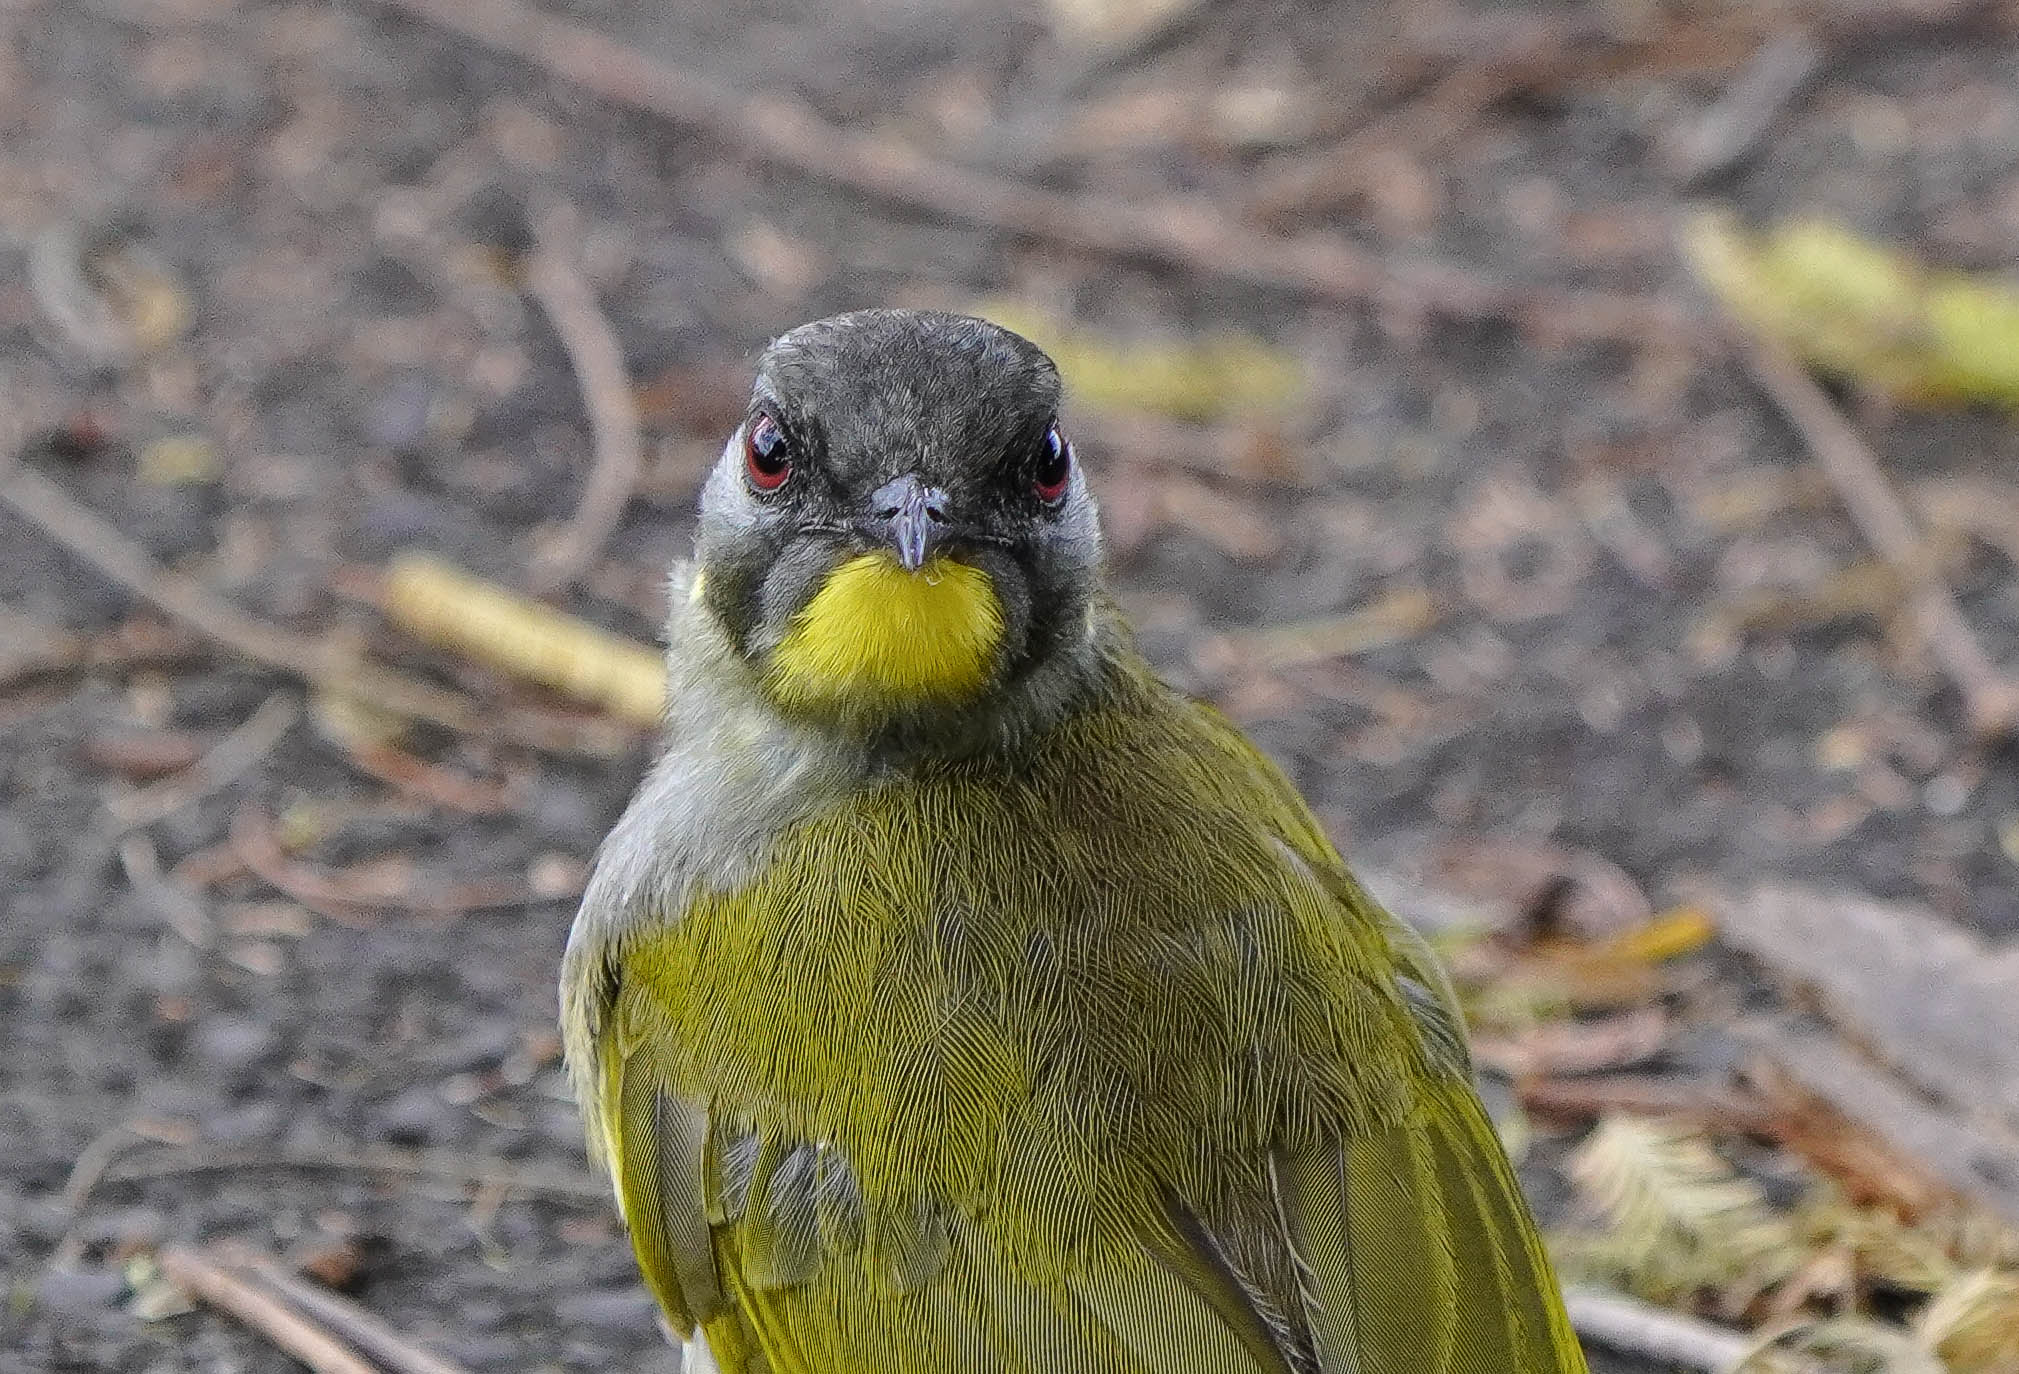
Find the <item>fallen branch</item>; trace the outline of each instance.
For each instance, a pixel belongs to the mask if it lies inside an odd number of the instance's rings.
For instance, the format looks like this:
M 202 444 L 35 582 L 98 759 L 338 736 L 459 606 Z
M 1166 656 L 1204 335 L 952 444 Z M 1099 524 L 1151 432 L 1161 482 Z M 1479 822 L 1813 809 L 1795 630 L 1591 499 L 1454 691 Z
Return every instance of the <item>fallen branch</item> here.
M 138 543 L 66 494 L 56 483 L 24 464 L 0 470 L 0 502 L 94 569 L 161 610 L 244 657 L 295 676 L 336 695 L 361 699 L 389 713 L 470 734 L 500 733 L 530 748 L 603 757 L 621 750 L 622 742 L 595 731 L 517 711 L 486 710 L 464 696 L 360 659 L 340 645 L 292 633 L 249 614 L 212 595 L 193 580 L 161 568 Z
M 947 164 L 904 144 L 834 126 L 787 93 L 739 88 L 651 56 L 589 27 L 547 15 L 519 0 L 379 0 L 383 5 L 527 62 L 611 102 L 659 115 L 782 167 L 950 220 L 1010 232 L 1077 250 L 1157 262 L 1256 286 L 1304 292 L 1325 300 L 1376 306 L 1385 317 L 1411 319 L 1429 315 L 1464 321 L 1509 321 L 1554 339 L 1663 344 L 1708 338 L 1701 316 L 1680 302 L 1656 295 L 1513 285 L 1446 262 L 1391 263 L 1335 234 L 1315 233 L 1286 237 L 1248 228 L 1198 197 L 1149 203 L 1112 196 L 1055 191 Z
M 158 1258 L 165 1277 L 189 1294 L 235 1317 L 318 1374 L 384 1374 L 328 1332 L 301 1315 L 263 1287 L 199 1251 L 183 1246 L 170 1246 L 160 1250 Z
M 564 212 L 546 215 L 526 275 L 526 286 L 548 316 L 573 368 L 591 427 L 594 460 L 580 500 L 566 527 L 536 554 L 530 576 L 535 590 L 551 593 L 573 581 L 595 560 L 618 523 L 638 484 L 643 464 L 639 409 L 617 338 L 592 289 L 572 264 L 573 236 L 563 231 Z
M 2004 737 L 2019 727 L 2019 679 L 1996 668 L 1965 621 L 1948 588 L 1923 553 L 1923 542 L 1905 505 L 1884 474 L 1874 454 L 1815 380 L 1778 345 L 1751 334 L 1738 340 L 1741 354 L 1752 377 L 1798 432 L 1843 501 L 1861 533 L 1912 589 L 1910 612 L 1933 657 L 1962 695 L 1973 731 L 1986 738 Z
M 1581 1337 L 1617 1351 L 1712 1374 L 1727 1374 L 1738 1369 L 1753 1351 L 1756 1343 L 1744 1334 L 1682 1314 L 1662 1309 L 1621 1294 L 1579 1286 L 1568 1288 L 1563 1297 L 1572 1325 Z

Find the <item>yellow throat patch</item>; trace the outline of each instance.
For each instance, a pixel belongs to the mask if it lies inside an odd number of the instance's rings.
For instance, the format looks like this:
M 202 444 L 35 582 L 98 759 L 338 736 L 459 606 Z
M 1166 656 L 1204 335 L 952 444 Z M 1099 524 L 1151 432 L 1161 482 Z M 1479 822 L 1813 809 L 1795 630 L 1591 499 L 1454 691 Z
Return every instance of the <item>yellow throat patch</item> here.
M 956 702 L 978 691 L 987 682 L 1003 629 L 1002 608 L 987 574 L 969 565 L 937 557 L 916 573 L 905 571 L 890 554 L 870 552 L 835 567 L 771 656 L 768 680 L 772 693 L 785 705 L 853 711 L 925 701 Z

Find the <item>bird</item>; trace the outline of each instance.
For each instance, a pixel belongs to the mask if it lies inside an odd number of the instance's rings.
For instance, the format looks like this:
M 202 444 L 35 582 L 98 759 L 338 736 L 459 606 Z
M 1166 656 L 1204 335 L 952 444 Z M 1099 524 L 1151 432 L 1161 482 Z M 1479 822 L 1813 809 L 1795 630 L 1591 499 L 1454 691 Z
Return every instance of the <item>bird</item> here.
M 1219 713 L 1162 681 L 1138 649 L 1106 581 L 1096 500 L 1061 415 L 1061 377 L 1039 346 L 977 317 L 870 308 L 794 327 L 761 350 L 748 409 L 703 485 L 693 558 L 673 571 L 662 748 L 600 850 L 561 960 L 562 1037 L 591 1152 L 609 1173 L 642 1277 L 694 1370 L 738 1374 L 1579 1374 L 1585 1367 L 1535 1224 L 1478 1094 L 1453 988 L 1425 942 L 1368 895 L 1284 773 Z

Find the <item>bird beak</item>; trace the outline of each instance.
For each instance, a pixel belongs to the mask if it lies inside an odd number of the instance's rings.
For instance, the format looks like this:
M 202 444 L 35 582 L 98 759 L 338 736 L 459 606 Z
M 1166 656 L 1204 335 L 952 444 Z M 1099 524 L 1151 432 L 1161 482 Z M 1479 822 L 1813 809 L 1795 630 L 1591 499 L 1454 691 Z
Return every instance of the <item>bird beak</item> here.
M 916 573 L 936 550 L 947 530 L 944 493 L 940 489 L 925 486 L 915 474 L 906 474 L 880 487 L 871 497 L 868 527 L 876 536 L 889 539 L 902 568 Z

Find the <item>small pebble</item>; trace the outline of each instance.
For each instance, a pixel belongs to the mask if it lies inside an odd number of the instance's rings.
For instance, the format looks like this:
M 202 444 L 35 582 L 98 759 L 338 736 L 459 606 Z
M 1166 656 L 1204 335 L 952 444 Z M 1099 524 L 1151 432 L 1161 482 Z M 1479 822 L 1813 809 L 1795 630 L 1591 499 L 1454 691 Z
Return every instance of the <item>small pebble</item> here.
M 279 1037 L 271 1025 L 246 1018 L 231 1016 L 213 1016 L 200 1024 L 191 1036 L 190 1045 L 196 1056 L 220 1068 L 234 1070 L 250 1068 L 272 1054 L 279 1045 Z
M 460 1111 L 442 1100 L 435 1084 L 420 1084 L 402 1091 L 384 1104 L 380 1112 L 379 1131 L 384 1138 L 395 1144 L 418 1146 L 437 1144 L 453 1136 Z
M 1969 787 L 1961 777 L 1951 772 L 1944 772 L 1928 780 L 1922 791 L 1923 804 L 1930 813 L 1943 817 L 1958 815 L 1969 800 Z

